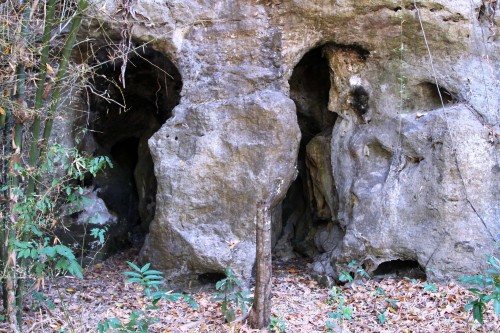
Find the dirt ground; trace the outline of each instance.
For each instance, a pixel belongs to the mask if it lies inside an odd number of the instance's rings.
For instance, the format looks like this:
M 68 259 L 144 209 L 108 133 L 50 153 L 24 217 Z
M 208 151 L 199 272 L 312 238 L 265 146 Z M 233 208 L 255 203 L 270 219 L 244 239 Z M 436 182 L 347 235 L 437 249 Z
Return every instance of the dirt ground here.
M 465 312 L 463 308 L 471 294 L 464 288 L 454 283 L 443 285 L 431 285 L 419 280 L 403 279 L 390 279 L 361 281 L 341 287 L 345 300 L 343 309 L 329 294 L 330 290 L 322 287 L 308 275 L 304 261 L 295 261 L 287 263 L 275 263 L 273 269 L 272 310 L 275 326 L 279 326 L 287 332 L 326 332 L 328 321 L 334 332 L 400 332 L 404 333 L 457 332 L 477 332 L 500 333 L 500 319 L 493 314 L 491 307 L 485 317 L 485 325 L 480 325 L 473 321 L 470 312 Z M 127 277 L 121 273 L 130 270 L 125 261 L 136 261 L 136 251 L 129 250 L 113 256 L 104 262 L 86 268 L 84 278 L 62 277 L 45 282 L 45 286 L 38 293 L 27 297 L 24 315 L 24 332 L 65 332 L 80 333 L 97 332 L 98 323 L 107 318 L 117 318 L 126 323 L 131 312 L 146 308 L 150 303 L 145 299 L 143 290 L 138 285 L 125 283 Z M 224 322 L 219 303 L 213 300 L 214 291 L 195 291 L 190 292 L 199 306 L 196 310 L 183 301 L 172 302 L 160 301 L 158 310 L 146 310 L 150 316 L 158 318 L 158 322 L 149 327 L 151 332 L 254 332 L 243 322 L 228 324 Z M 328 315 L 351 307 L 352 319 L 339 322 Z M 6 323 L 1 323 L 0 332 L 9 332 Z M 379 318 L 382 313 L 385 318 Z

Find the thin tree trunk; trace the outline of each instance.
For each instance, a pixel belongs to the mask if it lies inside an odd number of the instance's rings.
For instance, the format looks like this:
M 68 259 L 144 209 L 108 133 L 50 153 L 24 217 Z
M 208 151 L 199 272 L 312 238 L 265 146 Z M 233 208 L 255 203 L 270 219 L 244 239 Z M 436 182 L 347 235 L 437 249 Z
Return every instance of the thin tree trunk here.
M 272 270 L 271 247 L 271 218 L 269 205 L 264 201 L 257 203 L 256 240 L 256 283 L 254 301 L 249 317 L 249 323 L 252 328 L 259 329 L 265 328 L 269 325 L 271 312 L 271 282 Z

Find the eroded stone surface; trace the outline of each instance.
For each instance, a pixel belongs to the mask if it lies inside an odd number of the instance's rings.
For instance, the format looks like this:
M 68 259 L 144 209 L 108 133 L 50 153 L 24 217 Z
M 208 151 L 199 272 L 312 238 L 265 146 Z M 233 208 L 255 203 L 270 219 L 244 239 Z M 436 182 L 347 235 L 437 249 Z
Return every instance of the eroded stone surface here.
M 432 279 L 440 279 L 478 271 L 486 254 L 493 251 L 493 240 L 500 231 L 498 142 L 499 100 L 499 43 L 496 37 L 487 41 L 490 31 L 486 24 L 477 19 L 478 11 L 466 0 L 418 2 L 415 9 L 413 2 L 384 0 L 302 1 L 140 1 L 130 4 L 131 32 L 136 42 L 152 41 L 150 45 L 170 58 L 178 68 L 183 80 L 182 98 L 173 115 L 149 141 L 158 185 L 156 214 L 142 252 L 142 259 L 167 272 L 170 279 L 189 281 L 204 273 L 221 272 L 229 265 L 246 280 L 250 277 L 254 260 L 254 219 L 257 200 L 267 199 L 278 206 L 297 173 L 295 166 L 299 149 L 300 132 L 294 104 L 290 97 L 288 81 L 299 60 L 310 50 L 323 45 L 322 54 L 329 61 L 331 84 L 328 109 L 338 115 L 331 134 L 331 171 L 339 207 L 323 192 L 324 204 L 317 195 L 320 214 L 328 215 L 323 208 L 329 206 L 332 219 L 322 226 L 311 225 L 310 255 L 315 255 L 317 273 L 335 275 L 334 269 L 353 259 L 364 262 L 371 271 L 381 262 L 398 259 L 418 261 Z M 112 0 L 99 5 L 104 20 L 118 9 Z M 284 243 L 294 240 L 294 229 L 284 226 L 283 253 L 292 254 Z M 436 85 L 447 91 L 445 110 L 440 109 Z M 317 194 L 329 187 L 328 180 L 314 187 Z M 109 33 L 121 29 L 118 23 L 109 23 Z M 425 29 L 425 40 L 419 17 Z

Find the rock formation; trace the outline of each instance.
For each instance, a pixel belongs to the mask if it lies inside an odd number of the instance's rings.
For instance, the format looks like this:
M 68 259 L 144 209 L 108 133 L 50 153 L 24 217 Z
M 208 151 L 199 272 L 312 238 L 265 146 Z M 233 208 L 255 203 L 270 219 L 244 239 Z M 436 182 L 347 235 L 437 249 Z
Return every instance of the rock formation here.
M 410 262 L 425 269 L 428 279 L 439 280 L 477 272 L 483 265 L 485 254 L 495 252 L 494 241 L 500 233 L 500 168 L 498 159 L 500 46 L 494 22 L 480 11 L 481 1 L 311 0 L 237 0 L 231 1 L 181 0 L 99 1 L 94 20 L 88 22 L 85 34 L 102 42 L 106 37 L 118 42 L 126 31 L 135 46 L 146 45 L 170 60 L 182 79 L 180 100 L 161 127 L 148 127 L 154 134 L 135 135 L 140 141 L 147 137 L 157 183 L 155 212 L 140 258 L 165 271 L 171 282 L 196 283 L 198 278 L 223 274 L 228 265 L 247 281 L 251 277 L 255 256 L 255 218 L 257 201 L 269 199 L 275 212 L 274 230 L 278 254 L 293 256 L 291 249 L 314 258 L 313 269 L 319 274 L 333 276 L 351 260 L 356 260 L 372 272 L 383 263 L 399 260 Z M 147 172 L 142 177 L 151 184 Z

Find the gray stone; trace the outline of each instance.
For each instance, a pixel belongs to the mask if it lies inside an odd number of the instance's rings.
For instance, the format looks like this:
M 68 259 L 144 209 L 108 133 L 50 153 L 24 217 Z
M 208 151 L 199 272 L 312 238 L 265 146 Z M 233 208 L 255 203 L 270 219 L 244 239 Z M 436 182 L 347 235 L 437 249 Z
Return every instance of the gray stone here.
M 122 246 L 129 241 L 128 238 L 127 230 L 119 219 L 116 213 L 108 209 L 104 200 L 99 197 L 99 190 L 89 187 L 83 190 L 82 199 L 62 207 L 62 223 L 63 227 L 55 229 L 56 234 L 63 243 L 73 248 L 76 255 L 80 256 L 83 263 L 87 264 L 97 260 L 102 260 Z M 92 229 L 97 229 L 101 230 L 106 241 L 102 244 L 99 238 L 92 235 Z
M 383 262 L 400 259 L 417 261 L 426 270 L 429 278 L 439 280 L 477 272 L 484 267 L 484 254 L 498 253 L 493 240 L 500 232 L 498 139 L 500 98 L 498 80 L 500 44 L 485 22 L 477 19 L 477 13 L 467 0 L 417 2 L 418 11 L 411 1 L 382 0 L 350 1 L 164 1 L 142 0 L 130 4 L 130 27 L 135 42 L 145 42 L 169 57 L 178 68 L 183 82 L 180 104 L 173 110 L 171 118 L 149 140 L 157 183 L 156 210 L 140 258 L 167 272 L 169 280 L 188 284 L 204 273 L 223 273 L 227 265 L 246 280 L 250 280 L 255 254 L 255 207 L 258 200 L 268 200 L 276 210 L 302 165 L 296 167 L 301 137 L 295 110 L 322 120 L 324 115 L 300 99 L 310 97 L 296 81 L 288 82 L 300 58 L 317 46 L 329 64 L 330 84 L 327 108 L 338 117 L 328 136 L 310 138 L 308 166 L 312 178 L 303 191 L 310 185 L 312 202 L 300 203 L 274 230 L 282 233 L 275 250 L 287 257 L 294 256 L 292 248 L 316 257 L 315 270 L 328 275 L 355 259 L 372 272 Z M 120 24 L 109 19 L 116 11 L 113 0 L 99 5 L 96 21 L 106 22 L 108 36 L 119 36 Z M 102 36 L 97 24 L 89 22 L 88 35 Z M 314 210 L 326 220 L 326 228 L 312 216 Z M 152 211 L 141 204 L 140 214 L 150 216 Z M 145 174 L 139 177 L 150 183 L 152 178 Z M 331 170 L 324 165 L 330 158 Z M 331 143 L 324 142 L 331 132 Z

